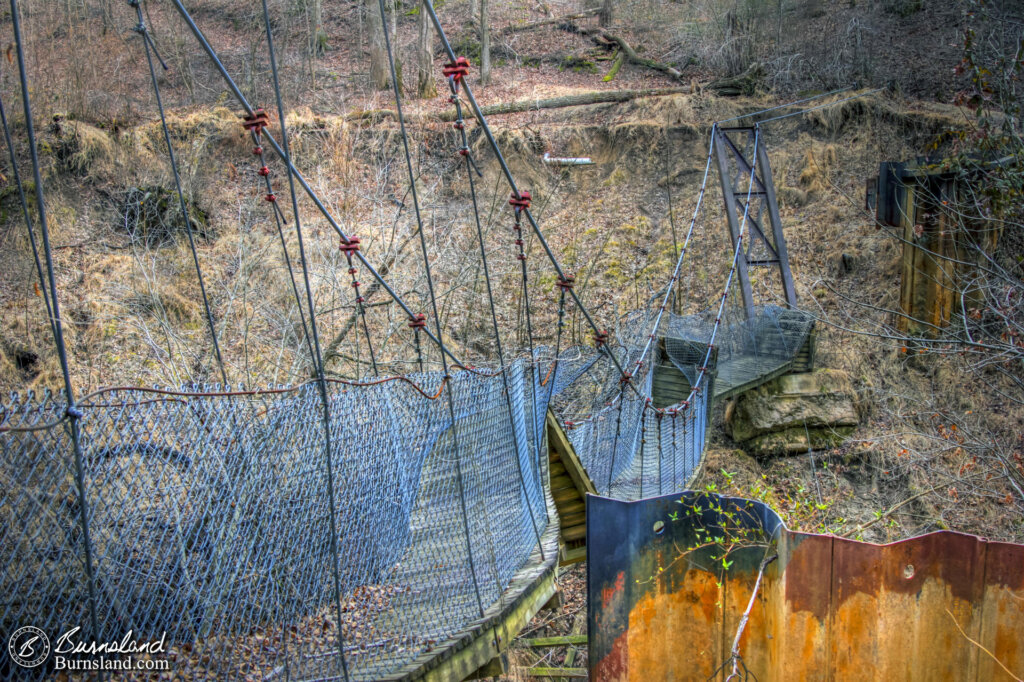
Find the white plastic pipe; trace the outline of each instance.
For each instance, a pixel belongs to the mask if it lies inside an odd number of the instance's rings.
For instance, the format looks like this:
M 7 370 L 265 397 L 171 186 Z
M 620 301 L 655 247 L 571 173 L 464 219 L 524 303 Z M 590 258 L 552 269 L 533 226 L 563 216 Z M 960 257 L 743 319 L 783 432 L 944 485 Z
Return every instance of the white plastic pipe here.
M 573 166 L 592 165 L 595 163 L 588 157 L 573 158 L 571 157 L 551 157 L 549 153 L 545 152 L 543 156 L 543 162 L 548 165 L 567 166 Z

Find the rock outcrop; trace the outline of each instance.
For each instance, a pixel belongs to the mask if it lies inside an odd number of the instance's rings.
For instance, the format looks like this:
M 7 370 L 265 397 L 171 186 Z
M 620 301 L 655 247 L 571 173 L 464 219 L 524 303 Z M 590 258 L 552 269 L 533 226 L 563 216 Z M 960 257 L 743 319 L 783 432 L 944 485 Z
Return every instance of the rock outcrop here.
M 822 449 L 836 446 L 852 433 L 858 422 L 854 391 L 848 374 L 840 370 L 820 369 L 809 373 L 784 375 L 738 396 L 728 407 L 726 413 L 726 431 L 748 453 L 760 457 L 803 453 L 810 449 Z

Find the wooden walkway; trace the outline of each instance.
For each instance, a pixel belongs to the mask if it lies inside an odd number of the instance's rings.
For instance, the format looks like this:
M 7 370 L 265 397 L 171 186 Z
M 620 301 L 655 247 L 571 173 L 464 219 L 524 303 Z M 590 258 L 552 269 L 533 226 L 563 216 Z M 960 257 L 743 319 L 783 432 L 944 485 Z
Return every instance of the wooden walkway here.
M 558 567 L 586 559 L 586 494 L 596 494 L 596 489 L 557 419 L 549 412 L 546 423 L 547 453 L 544 493 L 549 520 L 542 536 L 543 557 L 536 546 L 525 563 L 512 577 L 502 595 L 493 589 L 483 597 L 487 605 L 484 618 L 473 618 L 478 612 L 465 556 L 463 528 L 459 506 L 443 502 L 451 497 L 453 464 L 435 451 L 425 464 L 416 510 L 411 519 L 412 541 L 389 584 L 401 585 L 423 584 L 422 574 L 428 568 L 434 579 L 429 590 L 399 591 L 386 611 L 374 621 L 376 631 L 383 634 L 421 630 L 424 622 L 446 623 L 472 621 L 457 635 L 410 643 L 404 650 L 392 650 L 360 665 L 358 654 L 349 660 L 354 679 L 369 679 L 393 682 L 424 679 L 437 682 L 495 676 L 504 672 L 509 644 L 534 615 L 556 597 L 555 579 Z M 731 397 L 788 372 L 808 370 L 813 359 L 813 333 L 799 353 L 790 360 L 766 367 L 763 358 L 744 356 L 719 364 L 712 379 L 715 400 Z M 653 403 L 660 408 L 686 398 L 690 382 L 665 356 L 657 367 L 653 388 Z M 521 505 L 508 504 L 495 506 L 498 500 L 515 500 L 505 491 L 487 500 L 477 499 L 469 510 L 472 526 L 493 519 L 507 519 L 522 512 Z M 484 486 L 509 485 L 492 472 L 466 471 Z M 494 585 L 493 564 L 485 559 L 476 566 L 479 583 Z M 404 659 L 399 670 L 385 676 L 373 674 L 375 670 L 395 669 L 396 659 Z

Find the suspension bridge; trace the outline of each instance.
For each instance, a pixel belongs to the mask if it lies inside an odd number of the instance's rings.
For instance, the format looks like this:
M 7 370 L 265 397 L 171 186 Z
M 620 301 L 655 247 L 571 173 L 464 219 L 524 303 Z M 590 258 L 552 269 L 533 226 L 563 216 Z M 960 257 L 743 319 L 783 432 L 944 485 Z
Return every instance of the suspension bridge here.
M 713 126 L 701 186 L 671 276 L 645 306 L 617 320 L 609 332 L 586 308 L 531 211 L 531 195 L 518 187 L 468 83 L 469 61 L 456 55 L 430 2 L 423 3 L 450 59 L 444 69 L 464 160 L 496 348 L 492 366 L 470 368 L 444 340 L 391 46 L 387 45 L 409 187 L 429 293 L 427 312 L 415 311 L 374 266 L 299 170 L 289 148 L 269 11 L 262 5 L 279 123 L 249 102 L 181 0 L 172 3 L 240 106 L 269 211 L 274 217 L 315 378 L 305 384 L 252 389 L 229 385 L 161 97 L 157 68 L 166 68 L 146 25 L 140 1 L 132 0 L 140 53 L 147 63 L 222 384 L 162 388 L 114 387 L 77 395 L 66 350 L 16 2 L 10 2 L 34 184 L 34 196 L 27 196 L 1 102 L 0 113 L 64 383 L 61 392 L 14 395 L 0 409 L 0 587 L 0 620 L 4 633 L 29 624 L 55 636 L 77 626 L 79 640 L 116 641 L 127 633 L 168 642 L 172 679 L 329 680 L 461 679 L 487 673 L 522 626 L 554 597 L 557 566 L 584 558 L 587 492 L 629 501 L 686 489 L 700 467 L 714 402 L 813 364 L 814 323 L 798 309 L 761 128 Z M 303 194 L 339 235 L 373 375 L 357 381 L 326 376 L 298 206 Z M 529 341 L 525 354 L 503 349 L 477 204 L 476 165 L 465 130 L 478 125 L 507 182 Z M 672 305 L 694 232 L 704 228 L 729 236 L 731 260 L 713 307 L 700 314 L 678 315 Z M 372 276 L 407 316 L 419 371 L 399 376 L 380 375 L 358 275 Z M 559 326 L 554 346 L 534 345 L 524 234 L 532 233 L 556 278 Z M 778 270 L 782 305 L 755 303 L 747 269 L 762 266 Z M 6 648 L 0 654 L 0 674 L 12 680 L 53 676 L 53 667 L 21 668 Z M 569 310 L 578 311 L 590 329 L 592 344 L 571 345 L 562 333 Z M 706 219 L 708 181 L 716 172 L 721 181 L 726 224 Z M 298 253 L 289 253 L 283 230 L 295 229 Z

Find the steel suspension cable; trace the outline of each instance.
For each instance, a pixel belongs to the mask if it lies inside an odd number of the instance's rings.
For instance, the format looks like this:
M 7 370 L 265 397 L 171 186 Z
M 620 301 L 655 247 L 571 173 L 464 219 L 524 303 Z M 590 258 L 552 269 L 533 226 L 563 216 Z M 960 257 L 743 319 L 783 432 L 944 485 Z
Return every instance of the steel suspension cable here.
M 348 244 L 342 243 L 339 248 L 345 254 L 354 294 L 354 301 L 357 314 L 360 316 L 373 371 L 375 377 L 379 375 L 378 366 L 366 315 L 365 299 L 361 294 L 359 289 L 361 285 L 357 277 L 358 269 L 353 265 L 352 254 L 358 252 L 360 248 L 360 241 L 358 237 L 352 236 Z M 357 376 L 358 374 L 358 357 L 357 359 Z
M 401 96 L 388 29 L 387 16 L 383 0 L 378 0 L 382 31 L 388 57 L 390 72 L 410 186 L 410 192 L 412 197 L 428 290 L 435 327 L 438 331 L 438 343 L 441 349 L 441 359 L 444 378 L 449 378 L 448 364 L 433 283 L 425 234 L 416 185 L 416 177 L 412 164 L 404 118 Z M 478 581 L 469 528 L 469 521 L 464 480 L 462 470 L 462 460 L 452 386 L 446 383 L 445 393 L 451 425 L 452 441 L 455 452 L 456 478 L 465 535 L 468 561 L 473 580 L 472 581 L 481 617 L 484 616 L 485 611 Z
M 314 360 L 322 405 L 328 496 L 330 508 L 330 545 L 333 556 L 332 567 L 338 635 L 337 644 L 344 680 L 348 682 L 349 675 L 345 654 L 341 599 L 340 562 L 336 500 L 331 433 L 331 417 L 323 362 L 316 321 L 314 300 L 309 275 L 309 264 L 305 252 L 293 175 L 288 173 L 289 187 L 293 210 L 293 216 L 306 295 L 311 332 L 315 353 Z M 272 71 L 274 92 L 278 110 L 281 139 L 285 158 L 290 160 L 290 156 L 283 102 L 281 94 L 270 19 L 266 0 L 262 0 L 269 56 Z
M 248 115 L 253 115 L 255 110 L 230 75 L 217 54 L 180 0 L 172 0 L 173 5 L 228 86 L 229 89 Z M 344 243 L 349 243 L 349 238 L 315 191 L 294 164 L 281 146 L 269 132 L 265 134 L 271 149 L 276 153 L 285 164 L 290 173 Z M 378 270 L 372 266 L 362 253 L 356 253 L 357 257 L 391 297 L 403 310 L 411 320 L 417 316 Z M 455 365 L 464 366 L 462 362 L 441 342 L 439 336 L 424 326 L 423 331 Z
M 216 325 L 210 305 L 194 239 L 191 216 L 185 200 L 176 158 L 171 139 L 151 49 L 155 52 L 156 50 L 143 18 L 140 0 L 128 0 L 128 4 L 136 10 L 138 24 L 134 29 L 142 38 L 153 89 L 160 116 L 163 135 L 174 180 L 180 208 L 186 228 L 186 232 L 203 304 L 215 356 L 224 386 L 229 384 L 216 331 Z M 162 66 L 166 70 L 167 66 L 157 54 Z
M 295 275 L 284 234 L 283 227 L 287 222 L 277 202 L 271 200 L 272 211 L 286 267 L 289 277 L 289 281 L 299 314 L 305 340 L 310 358 L 314 357 L 314 352 L 300 293 L 295 279 Z M 266 164 L 263 147 L 262 149 L 255 127 L 250 133 L 254 144 L 254 154 L 259 158 L 260 168 L 257 173 L 263 177 L 267 198 L 274 196 L 273 188 L 269 176 L 269 170 Z
M 2 98 L 0 96 L 0 122 L 2 122 L 4 136 L 9 152 L 11 166 L 24 218 L 28 231 L 28 235 L 41 291 L 47 314 L 48 325 L 51 330 L 51 334 L 56 334 L 47 283 L 44 274 L 27 200 L 18 167 L 17 160 Z
M 462 146 L 458 152 L 466 159 L 466 168 L 487 296 L 501 374 L 514 450 L 517 470 L 540 552 L 541 560 L 545 558 L 539 530 L 527 492 L 525 477 L 520 458 L 520 446 L 508 377 L 495 305 L 486 250 L 479 212 L 478 200 L 475 188 L 474 172 L 478 172 L 472 159 L 458 95 L 458 86 L 460 81 L 465 80 L 465 74 L 449 76 L 448 80 L 456 110 L 456 120 L 454 127 L 461 132 Z M 539 461 L 540 443 L 536 427 L 537 419 L 536 386 L 533 369 L 536 361 L 531 343 L 531 359 L 528 365 L 531 388 L 534 404 L 531 422 L 533 427 L 537 478 L 540 474 Z M 543 504 L 546 513 L 547 505 Z
M 550 375 L 544 382 L 549 384 L 547 401 L 550 405 L 556 383 L 561 349 L 561 342 L 565 325 L 565 314 L 566 290 L 573 287 L 575 282 L 575 277 L 572 275 L 567 275 L 565 279 L 556 280 L 556 285 L 559 290 L 559 304 L 557 316 L 556 340 L 554 357 Z
M 531 315 L 526 262 L 527 258 L 521 228 L 520 209 L 517 205 L 514 210 L 515 222 L 513 229 L 516 235 L 515 241 L 518 247 L 517 259 L 519 260 L 521 268 L 521 285 L 523 300 L 523 308 L 527 331 L 528 348 L 531 360 L 530 366 L 531 382 L 531 392 L 534 414 L 532 427 L 533 427 L 535 447 L 536 471 L 541 472 L 541 456 L 540 439 L 537 430 L 537 422 L 536 413 L 538 409 L 535 371 L 537 359 L 535 349 Z
M 638 360 L 634 363 L 638 371 L 641 369 L 646 356 L 653 344 L 658 329 L 673 292 L 679 280 L 681 269 L 687 253 L 703 203 L 711 168 L 717 124 L 713 124 L 706 162 L 701 185 L 695 205 L 681 249 L 678 253 L 672 275 L 666 288 L 653 325 Z M 638 396 L 650 404 L 652 396 L 646 394 L 638 388 L 633 388 Z M 622 389 L 614 400 L 621 405 L 627 384 L 623 383 Z M 617 428 L 615 442 L 617 448 L 619 432 Z
M 885 90 L 885 88 L 880 87 L 832 102 L 828 102 L 823 104 L 770 118 L 759 121 L 758 125 L 776 121 L 800 115 L 850 101 Z
M 749 214 L 750 198 L 754 184 L 756 165 L 756 155 L 760 139 L 760 128 L 755 125 L 753 144 L 754 159 L 749 170 L 750 178 L 742 219 L 739 228 L 732 261 L 720 301 L 705 355 L 699 373 L 687 399 L 682 403 L 684 410 L 688 409 L 692 403 L 694 396 L 700 392 L 702 382 L 707 373 L 707 365 L 710 360 L 716 338 L 721 326 L 721 320 L 728 294 L 737 269 L 739 258 L 743 257 L 743 238 Z
M 476 117 L 510 187 L 515 198 L 520 199 L 524 196 L 518 188 L 506 161 L 498 145 L 469 84 L 465 82 L 464 91 Z M 563 269 L 528 208 L 522 209 L 559 278 L 565 276 Z M 456 61 L 457 57 L 439 20 L 431 0 L 423 0 L 423 4 L 447 54 L 452 62 Z M 583 305 L 577 293 L 572 289 L 570 293 L 578 308 L 597 337 L 607 336 L 607 332 L 599 328 L 590 313 Z M 637 390 L 632 381 L 632 377 L 622 366 L 616 357 L 605 347 L 605 352 L 622 375 L 627 384 Z M 605 344 L 598 343 L 602 348 Z
M 737 268 L 738 260 L 743 254 L 743 237 L 749 214 L 750 197 L 754 184 L 756 164 L 756 158 L 750 169 L 750 178 L 744 211 L 729 273 L 727 277 L 704 359 L 699 368 L 699 374 L 686 400 L 682 401 L 684 418 L 695 397 L 702 389 L 701 384 L 707 372 L 707 366 L 714 348 L 714 344 L 721 322 L 722 311 Z M 618 395 L 618 409 L 615 436 L 613 442 L 612 457 L 608 475 L 608 491 L 610 495 L 613 479 L 615 462 L 621 430 L 622 412 L 625 406 L 624 396 L 625 385 Z M 706 185 L 715 136 L 713 125 L 711 146 L 705 171 L 704 184 Z M 644 404 L 640 410 L 658 409 L 651 407 L 652 398 L 641 394 Z M 760 129 L 755 126 L 753 148 L 756 155 L 760 137 Z M 691 234 L 704 191 L 703 186 L 690 228 Z M 678 270 L 682 262 L 682 254 L 680 254 L 673 279 L 670 283 L 669 290 L 678 276 Z M 664 298 L 658 316 L 659 321 L 670 294 L 670 289 Z M 644 348 L 644 354 L 648 350 L 655 335 L 652 331 Z M 688 232 L 687 243 L 690 236 Z
M 81 439 L 81 428 L 80 421 L 84 415 L 76 404 L 64 336 L 45 206 L 42 177 L 34 128 L 20 22 L 18 0 L 10 0 L 12 25 L 18 65 L 19 78 L 33 175 L 40 233 L 45 259 L 52 313 L 52 326 L 67 399 L 66 415 L 69 423 L 74 459 L 76 491 L 78 498 L 79 516 L 82 529 L 83 557 L 86 576 L 91 629 L 94 640 L 102 640 L 98 623 L 96 586 L 85 484 L 84 461 Z M 100 670 L 99 675 L 101 682 L 105 679 L 104 671 Z
M 746 118 L 750 118 L 782 109 L 817 100 L 818 99 L 851 90 L 853 86 L 847 86 L 847 87 L 835 89 L 829 92 L 821 93 L 798 100 L 782 104 L 726 119 L 720 120 L 715 123 L 720 126 L 725 123 L 729 123 Z
M 703 201 L 711 168 L 716 128 L 717 124 L 712 126 L 711 137 L 702 182 L 695 205 L 694 211 L 671 277 L 667 286 L 660 306 L 650 333 L 643 348 L 639 359 L 636 363 L 639 369 L 653 344 L 658 329 L 674 289 L 677 285 L 683 263 L 685 259 Z

